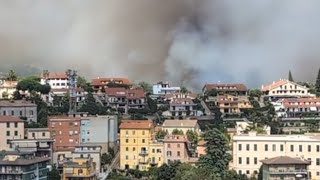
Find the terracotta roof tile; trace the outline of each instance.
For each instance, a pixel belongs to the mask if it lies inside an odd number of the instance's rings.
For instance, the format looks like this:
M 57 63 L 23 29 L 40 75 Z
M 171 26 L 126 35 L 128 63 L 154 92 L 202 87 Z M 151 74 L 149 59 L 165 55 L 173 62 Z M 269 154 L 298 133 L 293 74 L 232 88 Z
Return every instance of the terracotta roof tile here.
M 108 83 L 113 82 L 119 82 L 119 84 L 132 85 L 132 83 L 129 79 L 125 78 L 95 78 L 94 80 L 93 78 L 91 84 L 94 86 L 106 86 Z
M 68 78 L 66 74 L 67 73 L 51 73 L 53 72 L 49 73 L 48 77 L 46 78 L 49 79 L 67 79 Z M 41 77 L 42 78 L 44 78 L 43 74 Z
M 166 128 L 164 127 L 178 127 L 176 128 L 180 127 L 193 128 L 197 126 L 197 120 L 172 120 L 166 119 L 168 120 L 165 120 L 162 126 L 162 127 Z
M 105 92 L 108 96 L 111 96 L 122 97 L 126 96 L 127 92 L 126 94 L 126 89 L 124 88 L 107 88 Z
M 305 108 L 316 107 L 320 107 L 320 98 L 288 98 L 283 100 L 283 106 L 286 108 Z
M 207 92 L 208 91 L 215 89 L 218 91 L 242 91 L 244 92 L 248 90 L 246 86 L 243 84 L 205 84 L 204 88 L 205 88 Z
M 119 128 L 122 129 L 149 129 L 154 128 L 153 122 L 150 120 L 122 120 L 122 122 Z
M 265 91 L 269 91 L 278 87 L 284 85 L 288 83 L 291 83 L 296 85 L 302 87 L 302 86 L 294 82 L 292 82 L 288 80 L 284 79 L 281 79 L 277 81 L 262 87 L 262 91 L 265 92 Z
M 296 164 L 302 164 L 309 165 L 310 163 L 309 161 L 305 161 L 297 158 L 294 158 L 286 156 L 280 156 L 278 157 L 271 158 L 269 159 L 262 160 L 260 161 L 264 164 L 271 165 L 279 165 Z
M 23 120 L 17 117 L 9 116 L 0 116 L 0 123 L 13 122 L 25 122 Z

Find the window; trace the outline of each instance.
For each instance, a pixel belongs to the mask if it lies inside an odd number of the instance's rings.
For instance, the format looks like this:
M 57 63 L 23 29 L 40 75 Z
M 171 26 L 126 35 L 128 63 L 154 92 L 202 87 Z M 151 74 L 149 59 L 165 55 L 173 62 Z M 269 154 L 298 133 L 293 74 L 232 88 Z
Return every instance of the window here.
M 16 121 L 14 124 L 15 128 L 19 127 L 18 126 L 18 123 Z
M 180 151 L 177 151 L 177 156 L 180 157 Z
M 161 153 L 161 149 L 157 149 L 157 153 Z
M 130 148 L 126 147 L 126 151 L 129 151 L 129 149 Z
M 132 131 L 132 134 L 135 135 L 135 131 Z
M 134 152 L 136 150 L 134 146 L 133 149 Z
M 302 152 L 303 150 L 303 149 L 302 145 L 299 145 L 299 152 Z
M 145 139 L 142 139 L 142 143 L 145 143 Z
M 276 151 L 276 145 L 274 143 L 272 146 L 272 150 L 275 151 Z
M 250 145 L 248 143 L 246 146 L 246 150 L 249 151 L 250 151 Z
M 6 116 L 6 111 L 3 111 L 3 115 Z
M 319 166 L 320 164 L 320 158 L 316 158 L 316 165 Z
M 240 156 L 238 159 L 238 164 L 242 164 L 242 158 Z
M 129 143 L 129 140 L 128 139 L 124 140 L 127 142 L 125 143 Z
M 240 170 L 238 171 L 241 176 L 242 172 L 242 171 Z
M 142 135 L 145 135 L 145 131 L 142 131 Z
M 320 172 L 316 172 L 316 175 L 319 176 L 320 176 Z
M 294 152 L 294 145 L 290 145 L 290 151 L 293 152 Z
M 23 116 L 23 112 L 21 110 L 19 113 L 20 116 Z
M 316 147 L 316 151 L 319 152 L 320 152 L 320 145 L 317 145 Z
M 6 134 L 8 136 L 10 136 L 10 131 L 7 131 Z
M 248 171 L 247 169 L 246 174 L 249 175 L 250 173 L 249 169 Z
M 13 117 L 14 115 L 14 111 L 12 109 L 11 114 Z
M 153 153 L 155 153 L 155 149 L 153 147 L 152 152 Z
M 308 145 L 308 152 L 311 152 L 311 145 Z
M 167 151 L 167 156 L 171 157 L 169 156 L 171 156 L 171 151 Z
M 180 144 L 177 144 L 177 148 L 180 148 Z
M 33 110 L 30 110 L 29 113 L 32 117 L 34 114 Z
M 265 151 L 268 151 L 268 144 L 265 144 Z
M 257 144 L 254 144 L 254 151 L 257 151 Z
M 256 166 L 257 162 L 258 164 L 257 157 L 254 157 L 254 163 Z
M 18 131 L 14 131 L 14 136 L 18 136 Z
M 75 141 L 73 139 L 69 139 L 69 142 L 72 143 Z
M 249 165 L 250 163 L 250 158 L 248 156 L 246 159 L 246 164 Z
M 136 143 L 136 139 L 134 139 L 134 143 Z
M 126 132 L 125 132 L 127 136 L 129 134 L 127 130 Z
M 129 156 L 127 154 L 125 158 L 126 158 L 127 161 L 129 158 Z
M 241 151 L 242 149 L 242 144 L 239 144 L 238 146 L 238 150 Z
M 10 128 L 10 123 L 8 121 L 6 124 L 7 128 Z
M 171 148 L 171 144 L 168 144 L 167 147 L 170 148 Z
M 280 147 L 280 151 L 284 151 L 284 147 L 281 143 Z
M 11 144 L 9 139 L 7 139 L 7 144 Z

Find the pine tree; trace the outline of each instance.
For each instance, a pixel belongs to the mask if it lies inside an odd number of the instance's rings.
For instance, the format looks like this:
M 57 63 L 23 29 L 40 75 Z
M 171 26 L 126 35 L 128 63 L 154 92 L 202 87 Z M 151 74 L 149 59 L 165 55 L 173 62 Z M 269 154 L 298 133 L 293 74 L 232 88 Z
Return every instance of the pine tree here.
M 289 73 L 288 80 L 292 82 L 294 81 L 292 75 L 291 71 L 289 69 Z

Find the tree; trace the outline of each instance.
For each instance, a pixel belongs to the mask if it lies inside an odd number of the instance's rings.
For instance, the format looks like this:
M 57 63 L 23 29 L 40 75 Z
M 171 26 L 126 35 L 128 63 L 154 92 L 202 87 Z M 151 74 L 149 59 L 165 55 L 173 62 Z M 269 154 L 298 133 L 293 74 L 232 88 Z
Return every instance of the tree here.
M 60 180 L 61 178 L 60 174 L 56 166 L 56 164 L 54 164 L 51 171 L 48 172 L 48 179 L 53 180 Z
M 315 86 L 316 91 L 319 96 L 320 92 L 320 69 L 319 69 L 316 81 Z
M 16 100 L 21 100 L 22 98 L 22 97 L 19 91 L 17 90 L 15 91 L 14 91 L 13 95 L 13 99 Z
M 30 92 L 40 92 L 42 94 L 47 94 L 49 93 L 51 89 L 50 85 L 47 84 L 43 85 L 40 84 L 39 79 L 40 78 L 36 77 L 30 76 L 32 77 L 28 77 L 18 82 L 17 86 L 17 90 L 21 90 L 24 91 L 28 90 Z
M 103 165 L 110 164 L 111 163 L 113 158 L 111 154 L 110 153 L 106 154 L 108 153 L 103 153 L 101 156 L 101 164 Z
M 8 73 L 7 78 L 5 78 L 9 81 L 17 81 L 18 78 L 14 70 L 10 70 Z
M 151 98 L 149 97 L 151 96 L 147 96 L 147 101 L 148 107 L 151 113 L 153 113 L 157 112 L 158 108 L 157 106 L 157 102 Z
M 288 79 L 289 81 L 294 82 L 292 75 L 291 70 L 289 70 Z
M 163 130 L 159 130 L 156 135 L 156 138 L 159 139 L 164 139 L 164 138 L 168 133 L 168 131 Z
M 181 92 L 183 94 L 185 94 L 189 92 L 187 88 L 185 87 L 181 87 L 180 93 Z
M 184 135 L 183 131 L 178 129 L 173 129 L 172 134 L 173 135 Z
M 143 91 L 147 93 L 147 94 L 151 94 L 152 92 L 152 88 L 151 84 L 150 84 L 146 82 L 142 82 L 144 81 L 140 82 L 139 82 L 137 86 L 138 90 L 139 89 L 145 90 Z
M 201 156 L 198 163 L 200 168 L 211 169 L 222 177 L 226 176 L 227 174 L 229 161 L 231 160 L 231 155 L 228 151 L 230 150 L 229 143 L 227 138 L 222 132 L 217 129 L 209 129 L 203 134 L 203 138 L 206 143 L 206 150 L 207 154 L 203 156 Z
M 188 139 L 193 145 L 197 145 L 198 141 L 198 134 L 194 131 L 190 130 L 189 129 L 186 133 Z
M 160 166 L 157 174 L 155 177 L 156 180 L 171 180 L 175 178 L 177 171 L 177 170 L 181 163 L 180 161 L 175 161 L 175 162 L 167 164 L 162 164 L 164 165 Z
M 84 112 L 88 112 L 90 115 L 94 115 L 98 114 L 99 111 L 99 107 L 95 100 L 95 99 L 92 93 L 88 93 L 85 103 L 80 109 L 80 111 Z

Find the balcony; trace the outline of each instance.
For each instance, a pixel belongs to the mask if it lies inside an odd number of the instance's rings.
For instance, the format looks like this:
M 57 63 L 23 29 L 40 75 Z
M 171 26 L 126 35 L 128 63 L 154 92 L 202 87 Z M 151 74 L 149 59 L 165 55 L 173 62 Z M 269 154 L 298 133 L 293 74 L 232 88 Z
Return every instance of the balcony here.
M 144 158 L 139 160 L 139 164 L 148 164 L 149 163 L 149 159 Z
M 23 171 L 19 170 L 9 170 L 5 171 L 0 171 L 0 174 L 5 174 L 10 175 L 8 174 L 14 175 L 23 174 Z
M 142 151 L 138 154 L 142 156 L 147 156 L 148 155 L 148 151 Z
M 149 164 L 153 166 L 158 165 L 158 162 L 156 161 L 150 161 L 150 163 Z
M 283 175 L 287 174 L 290 175 L 303 174 L 307 175 L 308 173 L 308 171 L 303 169 L 299 170 L 301 169 L 297 170 L 290 169 L 286 170 L 277 170 L 269 171 L 270 174 L 275 175 Z

